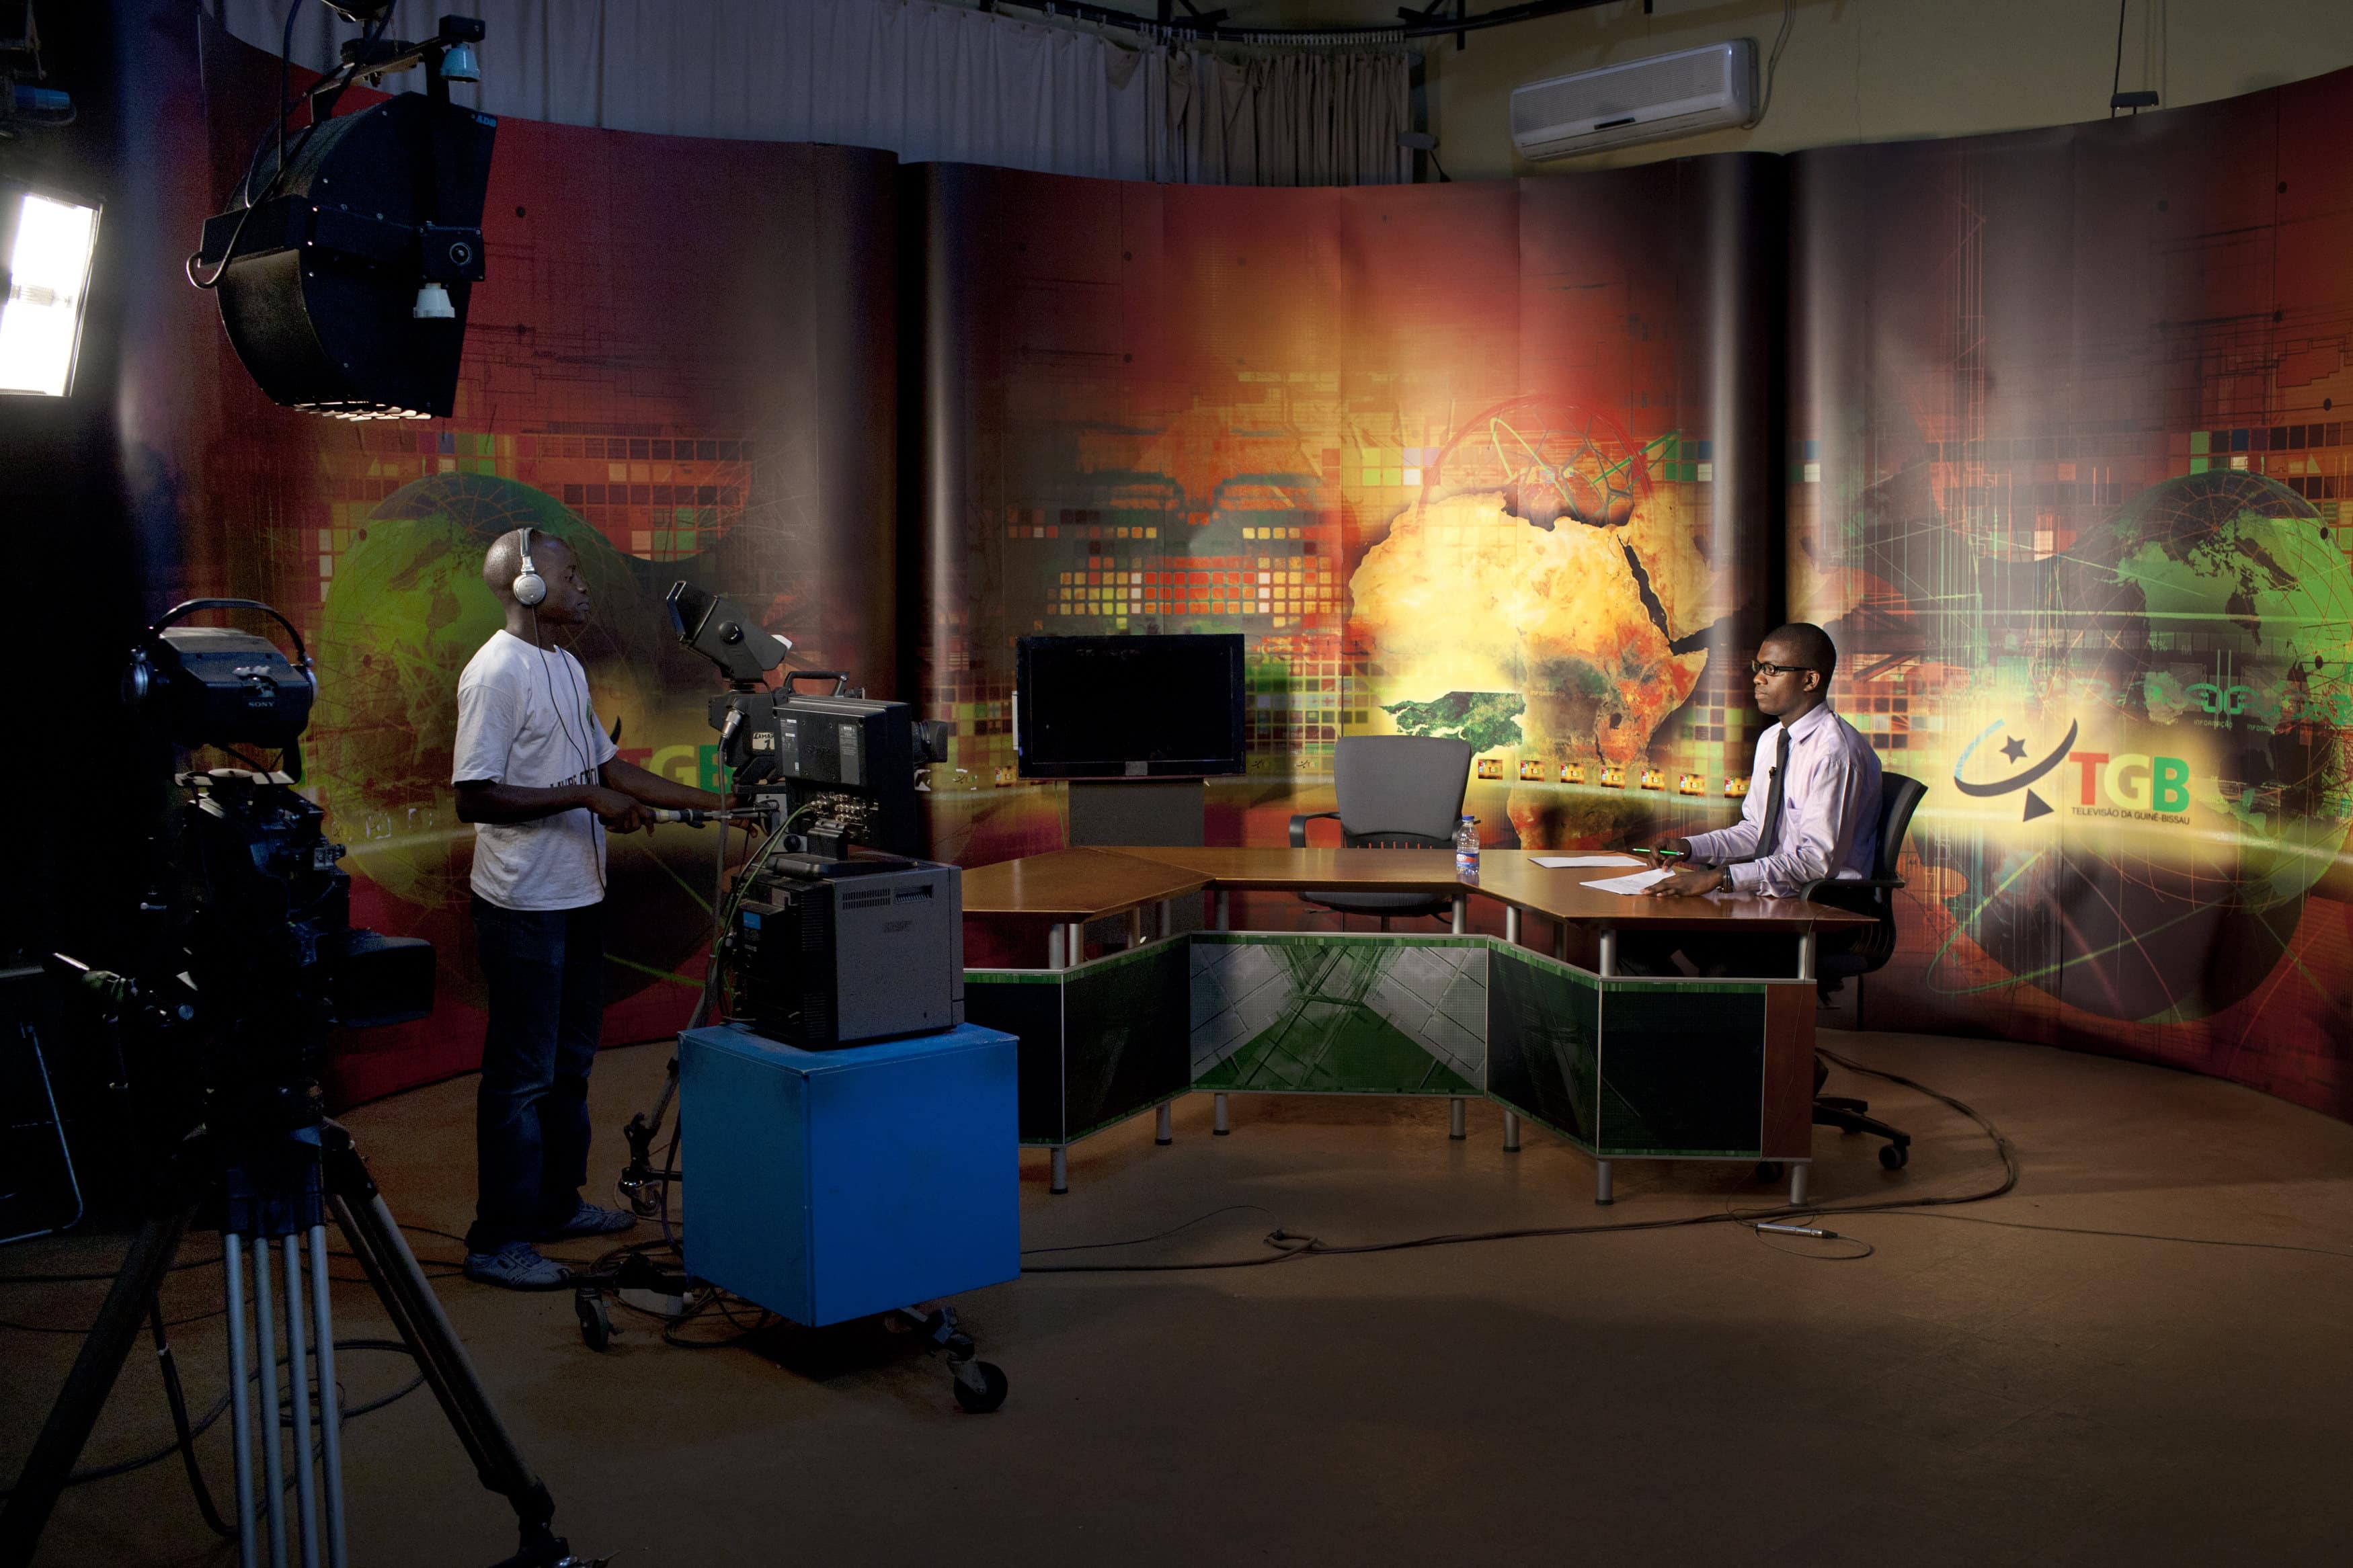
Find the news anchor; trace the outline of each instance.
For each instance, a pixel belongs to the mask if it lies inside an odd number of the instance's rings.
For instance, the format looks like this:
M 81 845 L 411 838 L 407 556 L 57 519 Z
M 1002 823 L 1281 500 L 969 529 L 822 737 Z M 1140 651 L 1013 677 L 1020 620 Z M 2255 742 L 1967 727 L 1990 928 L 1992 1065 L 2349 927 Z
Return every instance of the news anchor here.
M 1757 708 L 1776 721 L 1759 738 L 1740 820 L 1724 829 L 1661 840 L 1652 846 L 1654 860 L 1672 868 L 1648 890 L 1651 897 L 1687 898 L 1729 891 L 1793 898 L 1805 884 L 1824 878 L 1868 878 L 1873 870 L 1882 785 L 1880 763 L 1864 737 L 1828 706 L 1829 689 L 1837 661 L 1837 648 L 1820 626 L 1795 622 L 1763 638 L 1749 666 Z M 1766 975 L 1795 973 L 1785 945 L 1757 939 L 1678 932 L 1635 941 L 1631 931 L 1621 936 L 1620 963 L 1633 973 L 1682 973 L 1676 952 L 1696 974 Z

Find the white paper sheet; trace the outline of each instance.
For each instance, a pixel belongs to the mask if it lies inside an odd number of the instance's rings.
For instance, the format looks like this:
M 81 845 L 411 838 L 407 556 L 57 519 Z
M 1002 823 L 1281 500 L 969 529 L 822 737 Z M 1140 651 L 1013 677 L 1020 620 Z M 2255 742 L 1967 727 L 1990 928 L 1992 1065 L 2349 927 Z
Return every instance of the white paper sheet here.
M 1634 894 L 1641 892 L 1672 874 L 1669 869 L 1653 868 L 1620 877 L 1587 881 L 1581 885 L 1594 889 L 1617 894 Z
M 1639 867 L 1646 863 L 1639 858 L 1615 854 L 1550 857 L 1532 857 L 1532 864 L 1548 868 L 1599 867 Z

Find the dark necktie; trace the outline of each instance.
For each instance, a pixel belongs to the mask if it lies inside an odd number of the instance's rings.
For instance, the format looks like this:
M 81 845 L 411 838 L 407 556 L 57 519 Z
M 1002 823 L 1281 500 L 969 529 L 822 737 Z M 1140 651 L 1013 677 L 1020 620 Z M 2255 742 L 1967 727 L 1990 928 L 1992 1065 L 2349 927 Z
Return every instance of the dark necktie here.
M 1780 730 L 1775 763 L 1770 773 L 1768 788 L 1757 846 L 1753 853 L 1726 864 L 1743 863 L 1766 858 L 1776 850 L 1781 828 L 1784 805 L 1784 782 L 1788 760 L 1791 736 L 1786 725 Z

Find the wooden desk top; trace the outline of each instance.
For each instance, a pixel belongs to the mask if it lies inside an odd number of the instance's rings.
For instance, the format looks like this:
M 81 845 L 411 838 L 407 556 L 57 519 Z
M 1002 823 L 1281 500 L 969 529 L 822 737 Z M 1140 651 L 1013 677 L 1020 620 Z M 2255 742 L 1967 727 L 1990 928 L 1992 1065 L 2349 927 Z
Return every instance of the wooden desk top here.
M 1293 890 L 1326 889 L 1444 894 L 1461 890 L 1451 849 L 1382 849 L 1119 847 L 1113 853 L 1196 872 L 1210 883 L 1225 888 Z
M 964 912 L 968 915 L 1025 916 L 1065 922 L 1103 918 L 1204 889 L 1210 879 L 1196 871 L 1106 849 L 1073 847 L 965 869 L 961 878 Z
M 1673 900 L 1612 894 L 1587 888 L 1582 883 L 1624 873 L 1599 868 L 1547 868 L 1533 865 L 1533 851 L 1492 848 L 1482 851 L 1481 874 L 1474 883 L 1456 877 L 1451 850 L 1250 847 L 1122 847 L 1106 852 L 1194 872 L 1205 886 L 1302 891 L 1327 889 L 1434 893 L 1470 892 L 1550 918 L 1582 924 L 1680 929 L 1736 926 L 1747 931 L 1782 931 L 1873 924 L 1870 917 L 1801 900 L 1730 894 Z
M 1704 927 L 1775 931 L 1875 925 L 1874 918 L 1804 900 L 1726 892 L 1696 898 L 1668 899 L 1609 893 L 1584 887 L 1584 882 L 1629 874 L 1635 868 L 1549 868 L 1533 864 L 1535 852 L 1506 849 L 1483 849 L 1477 886 L 1482 892 L 1527 911 L 1576 923 L 1691 928 Z

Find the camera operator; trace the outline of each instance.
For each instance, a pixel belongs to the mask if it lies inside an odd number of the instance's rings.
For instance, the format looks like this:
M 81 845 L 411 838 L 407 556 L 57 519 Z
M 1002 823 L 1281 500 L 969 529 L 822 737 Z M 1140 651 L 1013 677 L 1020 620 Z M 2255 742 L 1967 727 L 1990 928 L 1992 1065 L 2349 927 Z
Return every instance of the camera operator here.
M 483 576 L 504 607 L 505 626 L 471 658 L 461 677 L 453 772 L 460 819 L 475 825 L 471 910 L 488 996 L 488 1024 L 477 1105 L 478 1215 L 466 1237 L 465 1275 L 479 1281 L 520 1289 L 562 1288 L 569 1272 L 534 1249 L 537 1241 L 620 1232 L 634 1224 L 632 1215 L 582 1200 L 591 1132 L 586 1093 L 601 1027 L 606 832 L 651 831 L 649 808 L 719 808 L 719 797 L 624 763 L 596 716 L 583 667 L 549 635 L 586 622 L 591 604 L 575 553 L 561 541 L 528 527 L 501 536 L 485 554 Z

